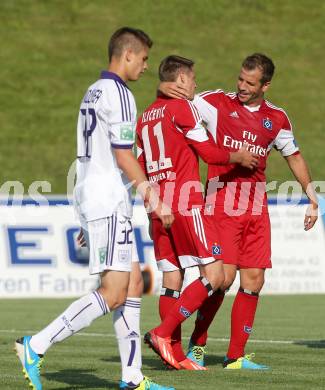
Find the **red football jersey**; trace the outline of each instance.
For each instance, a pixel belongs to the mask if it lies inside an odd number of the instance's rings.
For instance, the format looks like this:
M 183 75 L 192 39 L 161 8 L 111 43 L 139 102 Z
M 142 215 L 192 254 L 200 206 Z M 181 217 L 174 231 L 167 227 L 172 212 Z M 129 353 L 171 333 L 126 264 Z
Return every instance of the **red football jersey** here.
M 138 159 L 150 182 L 157 188 L 162 200 L 171 207 L 174 212 L 184 211 L 196 206 L 202 206 L 204 202 L 201 182 L 200 182 L 198 154 L 207 162 L 223 164 L 227 164 L 229 159 L 229 153 L 218 149 L 201 123 L 202 119 L 194 105 L 189 101 L 182 99 L 172 99 L 160 95 L 144 112 L 137 122 L 137 139 Z
M 196 96 L 193 103 L 199 111 L 216 143 L 219 147 L 232 152 L 247 144 L 248 150 L 259 155 L 260 159 L 258 168 L 253 171 L 235 164 L 224 166 L 209 165 L 208 172 L 208 180 L 219 177 L 218 181 L 210 181 L 208 189 L 207 203 L 232 206 L 236 209 L 256 210 L 262 212 L 267 204 L 265 190 L 265 176 L 266 160 L 273 146 L 281 152 L 283 156 L 290 156 L 298 151 L 294 138 L 291 125 L 287 115 L 283 109 L 276 107 L 264 99 L 260 106 L 251 108 L 242 104 L 237 97 L 237 93 L 226 93 L 221 90 L 203 92 Z

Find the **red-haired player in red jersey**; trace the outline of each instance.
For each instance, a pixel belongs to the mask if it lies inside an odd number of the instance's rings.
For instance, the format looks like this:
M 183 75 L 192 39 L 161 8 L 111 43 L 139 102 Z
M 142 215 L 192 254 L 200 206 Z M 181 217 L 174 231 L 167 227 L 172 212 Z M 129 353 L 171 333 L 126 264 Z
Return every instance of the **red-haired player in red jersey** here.
M 265 369 L 269 367 L 252 362 L 251 355 L 245 355 L 244 349 L 252 330 L 259 295 L 264 283 L 265 269 L 271 268 L 270 226 L 265 189 L 265 170 L 267 157 L 273 147 L 280 152 L 287 162 L 291 170 L 311 201 L 305 216 L 304 225 L 305 230 L 312 228 L 317 219 L 317 200 L 310 184 L 311 179 L 307 165 L 295 142 L 290 121 L 284 110 L 275 106 L 263 98 L 264 94 L 269 88 L 274 71 L 274 65 L 271 59 L 261 53 L 255 53 L 243 61 L 237 84 L 237 93 L 226 93 L 221 90 L 205 92 L 195 96 L 193 103 L 199 111 L 217 145 L 226 151 L 234 151 L 246 143 L 249 150 L 259 155 L 260 161 L 256 169 L 252 171 L 236 165 L 221 166 L 209 165 L 206 204 L 206 210 L 214 215 L 217 223 L 217 230 L 222 248 L 222 257 L 224 265 L 225 279 L 223 286 L 210 297 L 199 310 L 194 331 L 190 341 L 188 357 L 204 366 L 204 348 L 207 338 L 207 330 L 222 303 L 225 291 L 232 285 L 238 268 L 240 273 L 240 287 L 233 304 L 231 319 L 231 335 L 229 347 L 223 366 L 228 369 Z M 183 97 L 189 94 L 180 85 L 166 84 L 160 87 L 167 94 L 174 97 Z
M 212 216 L 204 216 L 203 209 L 204 201 L 200 179 L 198 155 L 207 163 L 226 165 L 230 163 L 239 163 L 251 170 L 258 164 L 259 158 L 242 147 L 239 151 L 231 152 L 219 149 L 208 135 L 201 122 L 201 117 L 191 101 L 183 99 L 173 99 L 160 95 L 144 112 L 137 122 L 137 133 L 138 159 L 152 185 L 156 185 L 161 197 L 172 209 L 175 215 L 175 220 L 170 230 L 165 229 L 158 219 L 152 214 L 152 235 L 158 268 L 163 272 L 163 285 L 159 306 L 162 323 L 145 335 L 145 340 L 167 364 L 177 369 L 205 369 L 184 356 L 181 346 L 181 323 L 189 317 L 216 290 L 224 284 L 223 268 L 220 259 L 220 247 Z M 177 81 L 190 90 L 191 99 L 196 88 L 193 61 L 177 56 L 169 56 L 160 63 L 159 76 L 161 81 Z M 201 276 L 187 287 L 180 296 L 185 268 L 199 266 Z M 172 348 L 171 337 L 177 343 Z

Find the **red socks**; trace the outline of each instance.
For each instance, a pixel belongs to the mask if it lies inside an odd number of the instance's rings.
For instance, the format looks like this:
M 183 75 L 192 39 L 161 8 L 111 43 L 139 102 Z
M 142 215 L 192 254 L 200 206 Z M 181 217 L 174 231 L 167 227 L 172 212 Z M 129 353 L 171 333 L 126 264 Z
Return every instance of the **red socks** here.
M 229 347 L 227 354 L 227 359 L 236 359 L 240 357 L 244 356 L 244 352 L 245 346 L 251 333 L 254 320 L 259 297 L 257 293 L 253 293 L 249 291 L 244 290 L 240 288 L 237 294 L 233 304 L 231 318 L 231 337 Z
M 167 315 L 171 308 L 177 301 L 180 295 L 180 292 L 170 289 L 166 288 L 162 288 L 162 290 L 159 301 L 159 311 L 162 322 Z M 186 357 L 183 351 L 181 337 L 181 325 L 178 325 L 172 334 L 171 338 L 172 340 L 171 344 L 172 346 L 174 357 L 178 362 L 183 361 Z
M 199 309 L 197 314 L 197 318 L 195 324 L 195 328 L 192 334 L 191 339 L 192 344 L 196 345 L 205 346 L 207 341 L 208 334 L 207 332 L 209 327 L 221 305 L 224 299 L 225 294 L 223 291 L 217 290 L 207 299 Z
M 200 278 L 191 283 L 183 292 L 180 297 L 173 306 L 169 310 L 167 315 L 159 326 L 155 328 L 155 332 L 158 336 L 162 337 L 166 337 L 171 336 L 175 329 L 194 312 L 198 309 L 212 292 L 212 288 L 207 279 L 200 277 Z

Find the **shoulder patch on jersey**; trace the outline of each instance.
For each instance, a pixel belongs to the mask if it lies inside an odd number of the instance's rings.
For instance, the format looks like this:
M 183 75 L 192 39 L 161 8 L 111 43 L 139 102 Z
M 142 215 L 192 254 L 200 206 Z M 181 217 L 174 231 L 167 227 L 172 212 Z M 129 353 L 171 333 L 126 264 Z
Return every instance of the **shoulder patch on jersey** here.
M 124 124 L 126 125 L 121 125 L 120 130 L 120 138 L 121 140 L 132 141 L 134 140 L 134 135 L 135 137 L 133 125 L 128 125 Z

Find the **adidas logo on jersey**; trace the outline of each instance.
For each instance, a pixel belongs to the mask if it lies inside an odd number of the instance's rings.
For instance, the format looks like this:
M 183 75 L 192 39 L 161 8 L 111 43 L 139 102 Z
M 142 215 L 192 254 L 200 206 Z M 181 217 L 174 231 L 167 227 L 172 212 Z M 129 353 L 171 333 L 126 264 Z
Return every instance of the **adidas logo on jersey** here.
M 135 338 L 139 338 L 139 335 L 134 331 L 132 331 L 127 337 L 128 339 Z
M 235 111 L 229 114 L 229 116 L 233 118 L 239 118 L 239 116 L 237 112 L 238 111 Z

